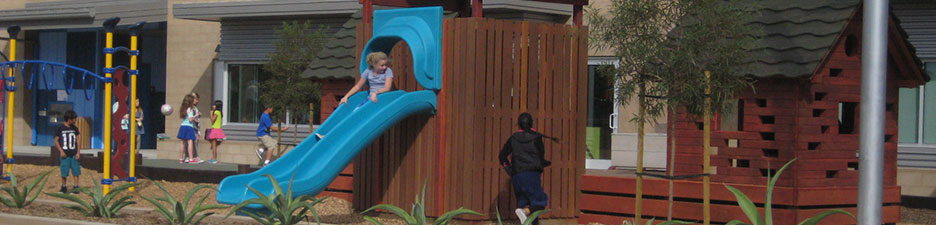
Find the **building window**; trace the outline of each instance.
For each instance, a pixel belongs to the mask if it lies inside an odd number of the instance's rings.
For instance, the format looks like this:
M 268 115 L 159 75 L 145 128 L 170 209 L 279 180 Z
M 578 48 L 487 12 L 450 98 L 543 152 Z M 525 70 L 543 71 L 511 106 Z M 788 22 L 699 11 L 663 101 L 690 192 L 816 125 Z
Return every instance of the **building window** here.
M 229 103 L 225 105 L 229 108 L 227 117 L 229 122 L 238 123 L 257 123 L 262 112 L 262 106 L 259 100 L 260 89 L 262 81 L 269 76 L 265 76 L 265 72 L 262 68 L 262 64 L 228 64 L 228 97 Z
M 269 78 L 268 72 L 263 69 L 263 64 L 227 64 L 228 80 L 227 95 L 229 104 L 224 105 L 228 108 L 227 121 L 235 123 L 257 123 L 261 114 L 265 107 L 260 100 L 260 95 L 263 90 L 261 85 L 265 80 Z M 298 124 L 309 124 L 310 117 L 311 113 L 307 112 L 298 113 Z M 285 119 L 291 123 L 294 115 L 288 113 Z
M 898 142 L 901 144 L 919 144 L 932 145 L 936 144 L 936 79 L 916 88 L 901 88 L 899 91 L 898 114 Z M 931 76 L 936 76 L 936 63 L 925 63 L 926 72 Z

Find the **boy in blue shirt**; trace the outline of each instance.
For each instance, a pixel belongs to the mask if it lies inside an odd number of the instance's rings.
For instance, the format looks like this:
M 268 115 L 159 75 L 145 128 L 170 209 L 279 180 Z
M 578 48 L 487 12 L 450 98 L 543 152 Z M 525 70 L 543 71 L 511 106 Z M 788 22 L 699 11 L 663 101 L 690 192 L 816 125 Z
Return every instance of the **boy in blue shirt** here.
M 75 124 L 77 116 L 76 112 L 69 110 L 64 115 L 65 123 L 56 129 L 54 138 L 56 147 L 59 151 L 61 159 L 60 160 L 60 169 L 62 182 L 60 190 L 61 193 L 67 193 L 66 183 L 69 170 L 74 177 L 74 184 L 72 192 L 78 191 L 79 177 L 81 173 L 80 165 L 77 159 L 80 159 L 78 139 L 79 132 Z
M 263 165 L 264 166 L 268 165 L 272 156 L 272 150 L 276 149 L 278 144 L 276 140 L 270 136 L 270 131 L 285 131 L 289 129 L 288 123 L 285 127 L 281 128 L 272 127 L 273 124 L 269 115 L 273 112 L 273 107 L 267 107 L 263 112 L 260 118 L 259 124 L 256 135 L 257 135 L 259 142 L 260 140 L 259 148 L 256 153 L 260 159 L 265 159 Z M 266 154 L 265 157 L 263 156 L 265 151 Z

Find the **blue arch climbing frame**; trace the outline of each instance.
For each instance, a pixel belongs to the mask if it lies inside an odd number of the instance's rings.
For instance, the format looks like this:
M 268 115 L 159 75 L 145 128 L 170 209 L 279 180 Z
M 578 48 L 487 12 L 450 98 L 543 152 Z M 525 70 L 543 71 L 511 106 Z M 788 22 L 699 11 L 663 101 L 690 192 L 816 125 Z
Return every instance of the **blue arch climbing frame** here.
M 426 7 L 422 8 L 412 8 L 388 10 L 379 10 L 374 13 L 373 35 L 363 49 L 360 64 L 360 72 L 364 72 L 368 67 L 365 56 L 373 52 L 380 51 L 389 54 L 395 43 L 403 39 L 408 45 L 412 53 L 414 73 L 417 81 L 423 88 L 431 90 L 440 90 L 442 85 L 442 51 L 442 7 Z
M 54 77 L 58 74 L 61 74 L 61 78 L 66 86 L 66 93 L 72 94 L 75 83 L 80 78 L 80 84 L 87 89 L 94 89 L 100 87 L 98 83 L 104 83 L 111 82 L 113 79 L 101 76 L 93 72 L 77 67 L 66 64 L 48 61 L 38 60 L 19 60 L 0 63 L 0 74 L 7 74 L 9 70 L 19 70 L 22 74 L 25 70 L 28 64 L 32 72 L 27 88 L 32 89 L 37 87 L 37 81 L 43 83 L 48 90 L 52 85 L 54 80 L 49 76 Z M 8 91 L 15 91 L 15 77 L 4 76 L 4 89 Z M 90 101 L 93 97 L 93 92 L 85 92 L 85 98 Z M 72 80 L 67 79 L 68 75 L 72 75 Z

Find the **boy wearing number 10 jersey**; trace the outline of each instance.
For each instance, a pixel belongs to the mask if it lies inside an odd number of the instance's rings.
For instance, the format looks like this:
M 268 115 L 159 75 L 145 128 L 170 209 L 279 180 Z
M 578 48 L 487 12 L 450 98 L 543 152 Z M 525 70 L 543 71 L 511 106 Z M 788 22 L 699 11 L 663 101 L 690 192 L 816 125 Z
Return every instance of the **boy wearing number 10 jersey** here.
M 69 109 L 64 115 L 65 121 L 62 126 L 58 127 L 55 132 L 55 141 L 56 147 L 59 151 L 61 159 L 60 160 L 60 168 L 62 180 L 60 192 L 67 193 L 66 183 L 69 170 L 74 177 L 74 184 L 72 192 L 78 191 L 79 177 L 81 173 L 80 166 L 78 159 L 80 159 L 78 138 L 79 132 L 75 124 L 77 113 Z

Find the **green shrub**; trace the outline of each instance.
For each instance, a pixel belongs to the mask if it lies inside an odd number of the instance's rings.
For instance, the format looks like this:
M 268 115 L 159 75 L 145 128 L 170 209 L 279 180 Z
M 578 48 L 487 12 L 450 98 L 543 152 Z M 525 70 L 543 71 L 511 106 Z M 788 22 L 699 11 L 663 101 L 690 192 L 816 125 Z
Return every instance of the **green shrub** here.
M 157 211 L 172 224 L 178 224 L 182 225 L 189 224 L 197 224 L 206 217 L 215 214 L 214 212 L 205 213 L 200 216 L 195 217 L 200 213 L 206 210 L 227 208 L 227 206 L 219 205 L 215 204 L 203 205 L 203 203 L 210 194 L 206 194 L 196 202 L 194 206 L 190 208 L 187 208 L 191 199 L 197 191 L 203 189 L 216 190 L 209 185 L 199 185 L 189 190 L 185 197 L 182 201 L 178 201 L 158 182 L 153 181 L 157 187 L 165 193 L 165 197 L 159 198 L 152 198 L 140 195 L 140 197 L 157 207 Z M 162 203 L 168 203 L 165 205 Z
M 768 182 L 764 207 L 764 215 L 762 216 L 753 202 L 741 191 L 731 186 L 726 184 L 726 188 L 734 194 L 740 207 L 753 225 L 773 225 L 772 210 L 771 202 L 773 189 L 778 179 L 787 167 L 798 159 L 793 159 L 787 163 L 777 171 L 775 176 L 771 177 L 769 172 L 768 175 Z M 798 225 L 813 225 L 818 223 L 829 215 L 838 214 L 843 214 L 854 218 L 854 215 L 846 211 L 839 209 L 834 209 L 825 211 L 803 221 Z M 746 224 L 738 220 L 732 220 L 725 225 Z
M 45 193 L 48 195 L 77 203 L 79 205 L 70 205 L 66 207 L 80 212 L 86 216 L 101 217 L 110 219 L 116 216 L 120 210 L 129 205 L 136 204 L 132 199 L 132 195 L 126 195 L 116 200 L 113 200 L 121 193 L 132 187 L 136 186 L 140 183 L 128 183 L 120 185 L 112 189 L 104 196 L 101 185 L 96 181 L 93 189 L 83 187 L 76 190 L 91 197 L 92 202 L 86 202 L 74 195 L 63 193 Z
M 21 208 L 25 207 L 32 203 L 38 196 L 45 185 L 47 180 L 47 176 L 54 170 L 50 170 L 43 173 L 31 183 L 21 188 L 18 185 L 16 176 L 10 171 L 10 178 L 11 184 L 8 186 L 0 187 L 0 189 L 9 195 L 9 198 L 0 196 L 0 202 L 8 207 Z M 41 182 L 38 188 L 35 186 Z
M 365 213 L 376 210 L 384 210 L 394 214 L 404 220 L 408 225 L 423 225 L 427 224 L 427 219 L 424 206 L 426 185 L 424 184 L 420 195 L 415 197 L 412 207 L 409 213 L 398 207 L 387 204 L 381 204 L 370 208 L 361 213 Z M 460 208 L 455 210 L 450 211 L 443 214 L 432 223 L 434 225 L 445 225 L 457 216 L 464 214 L 484 215 L 469 209 Z M 365 215 L 365 219 L 377 225 L 384 225 L 374 218 Z
M 248 185 L 248 189 L 257 195 L 258 197 L 243 202 L 235 206 L 227 216 L 231 215 L 235 212 L 239 212 L 244 214 L 263 224 L 291 225 L 298 223 L 307 218 L 306 213 L 311 211 L 316 221 L 320 222 L 319 216 L 313 207 L 323 201 L 327 198 L 316 198 L 310 195 L 304 195 L 294 198 L 292 191 L 293 178 L 291 178 L 286 192 L 281 188 L 275 178 L 268 174 L 264 174 L 274 186 L 274 193 L 268 196 Z M 266 212 L 247 210 L 242 209 L 251 204 L 256 204 L 261 205 Z

